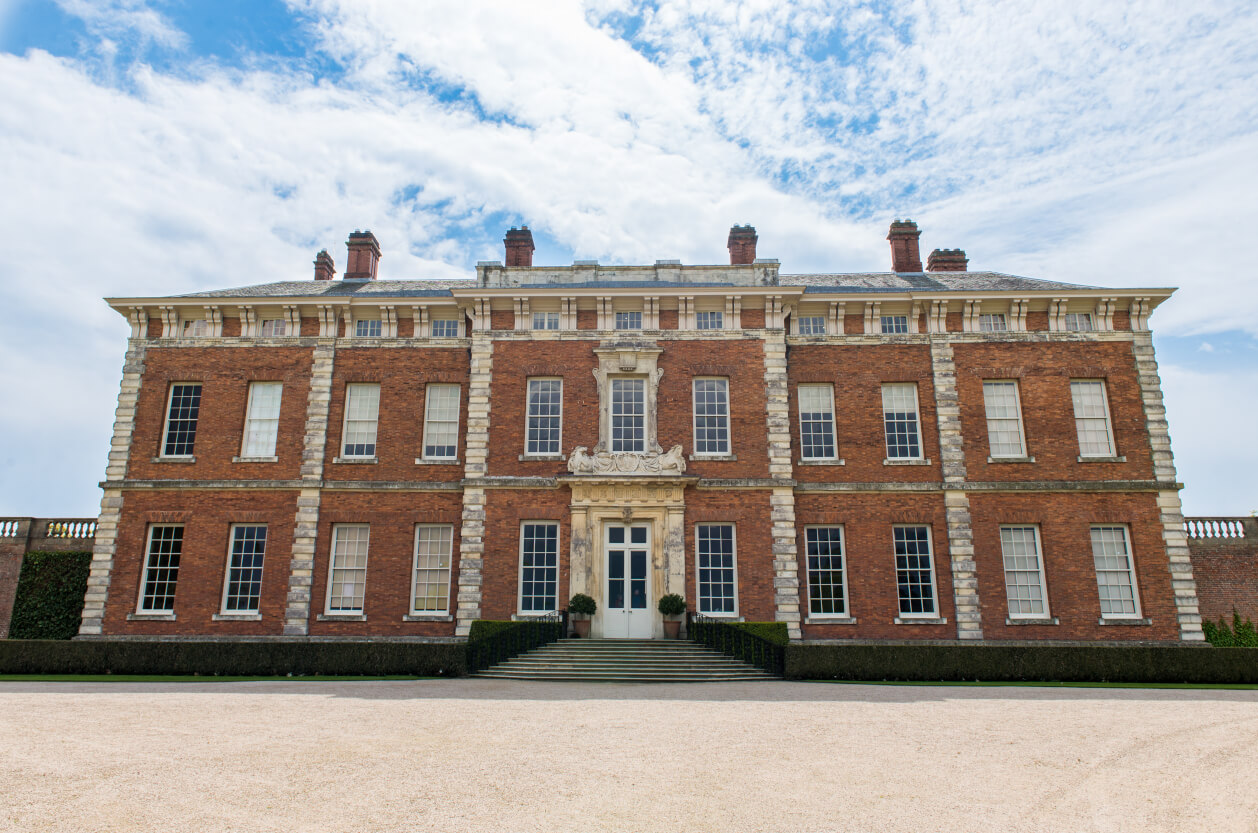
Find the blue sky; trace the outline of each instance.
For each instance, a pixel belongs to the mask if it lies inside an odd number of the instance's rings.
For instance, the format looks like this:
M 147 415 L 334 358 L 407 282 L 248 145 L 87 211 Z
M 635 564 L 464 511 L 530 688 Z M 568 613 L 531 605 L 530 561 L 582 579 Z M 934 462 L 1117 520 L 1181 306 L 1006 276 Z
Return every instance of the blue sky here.
M 964 247 L 975 268 L 1095 285 L 1181 287 L 1153 319 L 1186 510 L 1195 515 L 1258 511 L 1258 282 L 1249 278 L 1248 243 L 1258 219 L 1258 9 L 1243 0 L 1084 2 L 681 0 L 670 2 L 423 3 L 412 0 L 0 0 L 0 229 L 8 256 L 0 282 L 0 384 L 17 394 L 0 401 L 0 515 L 90 515 L 96 512 L 127 328 L 99 299 L 112 294 L 165 294 L 307 276 L 314 251 L 326 247 L 342 260 L 348 230 L 371 227 L 384 246 L 384 277 L 466 277 L 477 259 L 499 259 L 504 228 L 528 222 L 538 240 L 537 262 L 723 261 L 725 232 L 733 222 L 757 225 L 762 255 L 780 258 L 785 272 L 887 269 L 886 225 L 899 216 L 919 220 L 925 247 Z

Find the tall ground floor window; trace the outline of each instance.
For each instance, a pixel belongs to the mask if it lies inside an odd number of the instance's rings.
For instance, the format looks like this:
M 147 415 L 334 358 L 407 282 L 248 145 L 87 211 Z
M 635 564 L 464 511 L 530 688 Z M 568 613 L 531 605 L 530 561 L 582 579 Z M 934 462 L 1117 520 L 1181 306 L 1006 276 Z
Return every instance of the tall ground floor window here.
M 411 609 L 411 614 L 442 614 L 449 612 L 453 529 L 452 525 L 418 525 L 416 529 Z
M 333 535 L 327 607 L 328 613 L 362 613 L 364 606 L 365 583 L 370 527 L 364 524 L 352 525 L 338 525 L 333 528 Z
M 557 610 L 558 543 L 558 524 L 553 522 L 526 522 L 521 526 L 520 613 L 546 613 Z
M 737 613 L 734 526 L 730 524 L 698 524 L 695 532 L 697 552 L 698 592 L 698 608 L 700 613 L 733 615 Z
M 237 525 L 232 527 L 231 548 L 223 606 L 223 611 L 227 613 L 256 613 L 259 608 L 261 582 L 267 537 L 267 527 L 263 525 Z
M 1038 528 L 1034 526 L 1002 526 L 1000 530 L 1003 563 L 1005 574 L 1009 618 L 1038 618 L 1048 616 L 1048 607 L 1045 590 L 1044 566 L 1041 554 Z
M 1121 525 L 1106 525 L 1091 527 L 1091 540 L 1102 618 L 1138 618 L 1140 614 L 1138 594 L 1127 528 Z
M 141 582 L 142 589 L 139 610 L 143 612 L 172 613 L 182 547 L 183 526 L 154 525 L 150 527 L 145 565 Z
M 810 615 L 820 617 L 829 616 L 848 617 L 847 588 L 845 573 L 842 527 L 806 527 L 805 534 Z
M 894 543 L 900 616 L 936 616 L 935 587 L 929 530 L 927 526 L 899 526 L 894 528 Z

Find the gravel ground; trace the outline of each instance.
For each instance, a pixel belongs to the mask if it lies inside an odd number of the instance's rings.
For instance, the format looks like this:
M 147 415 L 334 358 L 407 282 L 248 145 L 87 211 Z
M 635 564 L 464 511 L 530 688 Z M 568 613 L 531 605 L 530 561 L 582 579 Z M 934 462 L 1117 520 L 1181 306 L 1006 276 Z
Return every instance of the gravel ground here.
M 462 679 L 449 681 L 194 683 L 0 683 L 0 830 L 27 831 L 556 831 L 1070 831 L 1258 831 L 1258 792 L 1251 768 L 1258 748 L 1258 691 L 925 687 L 784 683 L 657 685 L 554 684 Z

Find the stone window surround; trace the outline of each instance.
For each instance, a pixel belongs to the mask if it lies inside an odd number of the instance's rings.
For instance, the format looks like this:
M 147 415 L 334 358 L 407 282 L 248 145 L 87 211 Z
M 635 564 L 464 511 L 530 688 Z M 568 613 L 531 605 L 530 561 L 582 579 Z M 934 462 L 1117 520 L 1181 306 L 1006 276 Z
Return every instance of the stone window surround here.
M 595 453 L 611 450 L 611 379 L 616 378 L 644 378 L 646 382 L 645 455 L 658 455 L 662 453 L 657 434 L 658 388 L 664 371 L 657 366 L 659 355 L 663 352 L 654 342 L 629 338 L 604 341 L 594 351 L 600 364 L 592 371 L 599 387 L 599 440 L 594 449 Z

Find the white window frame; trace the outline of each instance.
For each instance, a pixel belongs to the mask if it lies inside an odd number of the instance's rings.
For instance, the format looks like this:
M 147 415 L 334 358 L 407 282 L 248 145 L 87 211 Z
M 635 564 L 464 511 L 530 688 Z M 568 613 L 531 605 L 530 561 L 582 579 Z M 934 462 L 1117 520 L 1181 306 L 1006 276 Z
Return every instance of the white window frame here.
M 798 322 L 798 333 L 801 335 L 823 335 L 827 334 L 826 319 L 825 315 L 804 315 L 799 317 Z
M 188 338 L 203 338 L 209 336 L 209 322 L 203 318 L 197 319 L 183 319 L 181 329 L 181 337 Z
M 341 458 L 366 460 L 375 459 L 379 450 L 378 434 L 379 410 L 381 396 L 380 383 L 347 383 L 344 403 L 343 424 L 341 442 L 339 449 Z M 374 388 L 376 392 L 375 397 L 375 415 L 372 432 L 372 452 L 368 454 L 346 454 L 346 446 L 350 431 L 351 415 L 351 398 L 353 389 L 367 389 Z M 370 420 L 354 418 L 351 420 L 356 423 L 365 423 Z
M 811 524 L 804 526 L 804 549 L 805 571 L 807 586 L 807 619 L 850 619 L 852 615 L 849 600 L 850 583 L 847 568 L 846 544 L 847 536 L 843 524 Z M 812 578 L 813 570 L 809 561 L 812 556 L 809 550 L 809 530 L 839 530 L 839 553 L 840 567 L 838 571 L 842 589 L 842 612 L 817 612 L 812 609 L 812 592 L 814 585 Z
M 880 315 L 879 320 L 879 329 L 881 334 L 905 334 L 909 333 L 909 316 L 897 314 L 890 314 L 888 315 Z M 903 319 L 904 323 L 904 329 L 900 330 L 895 325 L 896 319 Z M 889 330 L 886 325 L 888 321 L 892 321 L 892 326 Z
M 179 529 L 179 555 L 181 563 L 186 528 L 184 524 L 150 523 L 146 536 L 143 565 L 140 578 L 136 608 L 136 613 L 140 615 L 174 615 L 174 600 L 178 585 L 179 563 L 174 567 L 155 567 L 152 563 L 152 549 L 154 533 L 157 529 L 166 529 L 175 528 Z M 158 608 L 144 606 L 149 596 L 147 592 L 150 571 L 154 569 L 171 569 L 174 577 L 169 582 L 172 586 L 169 595 L 171 601 L 169 607 Z
M 244 458 L 260 458 L 275 457 L 280 416 L 282 407 L 283 383 L 272 381 L 255 381 L 249 383 L 245 421 L 243 430 L 240 456 Z M 274 417 L 255 415 L 255 393 L 264 387 L 269 388 L 277 387 L 280 394 L 276 397 Z M 270 440 L 269 447 L 250 447 L 251 438 L 259 432 L 250 425 L 265 424 L 271 426 L 267 431 Z
M 1108 402 L 1107 382 L 1103 379 L 1071 379 L 1070 384 L 1072 404 L 1072 409 L 1074 414 L 1080 459 L 1097 458 L 1104 459 L 1116 457 L 1117 453 L 1116 445 L 1111 414 Z M 1080 416 L 1078 400 L 1075 395 L 1076 385 L 1095 385 L 1099 386 L 1103 416 Z M 1081 422 L 1086 421 L 1103 421 L 1108 442 L 1108 448 L 1102 452 L 1084 451 L 1084 437 Z
M 560 329 L 560 313 L 556 311 L 536 311 L 532 313 L 532 330 L 556 331 Z M 539 316 L 544 326 L 538 326 Z M 553 323 L 554 326 L 549 326 Z
M 1041 534 L 1038 524 L 1001 524 L 999 528 L 1002 560 L 1002 570 L 1006 589 L 1007 613 L 1010 620 L 1025 619 L 1038 620 L 1051 618 L 1051 609 L 1048 596 Z M 1012 532 L 1016 530 L 1024 532 L 1030 530 L 1037 566 L 1035 570 L 1010 567 L 1010 558 L 1025 557 L 1028 554 L 1010 553 L 1006 546 L 1017 542 L 1006 541 L 1006 532 Z M 1038 581 L 1037 585 L 1043 610 L 1039 612 L 1014 612 L 1015 600 L 1019 605 L 1032 602 L 1035 600 L 1014 599 L 1010 593 L 1012 573 L 1015 577 L 1012 587 L 1031 587 L 1029 584 L 1019 583 L 1016 579 L 1017 575 L 1034 575 Z
M 1098 605 L 1103 608 L 1104 603 L 1100 595 L 1102 569 L 1098 569 L 1096 562 L 1097 558 L 1095 532 L 1099 530 L 1121 530 L 1127 564 L 1125 572 L 1131 591 L 1134 611 L 1129 613 L 1107 613 L 1102 609 L 1101 620 L 1138 620 L 1142 618 L 1142 614 L 1138 578 L 1135 567 L 1129 525 L 1120 523 L 1105 524 L 1099 523 L 1090 525 L 1089 536 L 1093 559 L 1093 565 L 1098 587 Z M 1120 571 L 1106 569 L 1105 573 L 1116 573 Z M 1102 553 L 1102 556 L 1113 557 L 1113 553 Z
M 447 460 L 454 461 L 458 459 L 460 433 L 459 424 L 461 413 L 461 385 L 452 383 L 429 383 L 425 388 L 425 406 L 424 417 L 422 458 L 426 460 Z M 453 422 L 454 453 L 450 455 L 441 455 L 429 454 L 430 436 L 435 422 L 446 425 Z M 432 414 L 433 394 L 434 389 L 454 389 L 454 406 L 453 417 L 435 420 Z
M 702 376 L 692 378 L 692 439 L 695 458 L 706 457 L 726 457 L 732 455 L 732 443 L 729 382 L 728 377 Z M 725 437 L 723 450 L 713 451 L 709 450 L 701 451 L 699 447 L 699 382 L 718 382 L 723 386 L 724 396 L 724 414 L 704 414 L 705 418 L 722 418 Z
M 334 616 L 347 616 L 364 615 L 366 594 L 366 581 L 370 550 L 370 524 L 333 524 L 329 553 L 329 566 L 326 583 L 325 606 L 325 615 Z M 338 570 L 344 572 L 361 570 L 362 603 L 356 608 L 332 608 L 333 591 Z M 365 550 L 361 567 L 337 567 L 337 546 L 341 539 L 342 530 L 347 530 L 352 528 L 366 530 Z M 339 598 L 345 599 L 343 592 Z
M 738 567 L 737 524 L 733 522 L 721 521 L 704 521 L 695 523 L 693 532 L 695 547 L 695 572 L 696 610 L 703 615 L 714 618 L 739 618 L 740 601 Z M 702 609 L 704 598 L 701 591 L 702 584 L 700 578 L 702 566 L 700 560 L 700 527 L 729 527 L 731 531 L 731 568 L 733 592 L 733 610 L 716 612 Z
M 457 317 L 447 317 L 435 316 L 429 319 L 429 334 L 430 338 L 436 339 L 457 338 L 462 337 L 463 324 L 462 320 Z M 454 334 L 438 334 L 437 329 L 438 322 L 454 322 Z
M 629 311 L 613 311 L 613 329 L 620 331 L 634 331 L 643 329 L 643 315 L 642 311 L 633 310 Z M 626 324 L 632 324 L 636 322 L 636 326 L 620 326 L 622 319 L 622 315 Z
M 986 379 L 982 381 L 984 398 L 984 412 L 988 439 L 989 455 L 993 460 L 1006 459 L 1021 459 L 1028 456 L 1025 432 L 1021 408 L 1020 385 L 1017 379 Z M 997 386 L 1008 386 L 1012 389 L 1020 449 L 1019 453 L 1013 454 L 997 453 L 992 441 L 993 433 L 993 420 L 1004 422 L 1010 421 L 1010 417 L 991 417 L 990 412 L 990 404 L 987 397 L 988 385 Z
M 453 524 L 416 524 L 414 533 L 409 612 L 410 616 L 434 616 L 449 615 L 451 600 L 453 565 Z M 421 569 L 439 574 L 444 573 L 445 599 L 446 603 L 444 608 L 427 608 L 421 609 L 416 606 L 419 583 L 419 573 Z M 447 540 L 443 541 L 447 546 L 444 556 L 446 563 L 444 568 L 440 566 L 441 553 L 437 553 L 438 562 L 436 568 L 428 566 L 421 568 L 419 563 L 421 531 L 427 529 L 443 530 L 449 533 Z M 435 584 L 439 586 L 441 582 L 426 582 L 426 584 Z
M 354 337 L 359 338 L 380 338 L 383 334 L 383 321 L 380 319 L 364 319 L 355 319 L 354 324 L 355 328 Z M 364 328 L 369 332 L 363 332 Z
M 288 333 L 288 321 L 284 318 L 267 318 L 261 320 L 258 325 L 258 332 L 260 337 L 285 337 Z M 269 334 L 266 330 L 269 324 L 272 331 Z
M 884 432 L 884 447 L 887 459 L 891 461 L 919 461 L 925 459 L 925 454 L 920 405 L 920 396 L 918 384 L 913 382 L 890 382 L 881 384 L 880 393 L 882 404 L 882 420 Z M 917 456 L 891 456 L 891 437 L 887 430 L 887 409 L 886 398 L 888 388 L 904 388 L 911 387 L 913 396 L 913 411 L 917 449 Z
M 203 382 L 197 381 L 175 381 L 168 384 L 166 413 L 161 441 L 159 457 L 167 459 L 192 459 L 195 455 L 196 434 L 199 426 L 199 413 L 204 392 Z M 171 419 L 171 413 L 173 406 L 173 395 L 176 387 L 196 386 L 199 390 L 197 396 L 197 415 L 193 429 L 192 449 L 184 453 L 170 454 L 166 451 L 170 441 Z
M 980 313 L 979 318 L 979 332 L 1008 332 L 1008 321 L 1006 313 Z
M 651 419 L 650 394 L 646 378 L 639 376 L 619 376 L 610 378 L 608 384 L 608 433 L 607 440 L 608 448 L 614 453 L 646 453 L 649 441 L 649 423 Z M 623 444 L 627 440 L 615 438 L 615 428 L 617 400 L 615 394 L 618 384 L 632 382 L 641 387 L 642 397 L 642 414 L 623 412 L 618 416 L 625 417 L 639 417 L 641 421 L 641 438 L 629 437 L 629 447 L 617 446 L 618 442 Z
M 901 619 L 937 619 L 942 618 L 938 585 L 938 576 L 934 561 L 933 532 L 929 524 L 895 524 L 892 528 L 892 548 L 894 579 L 896 583 L 897 597 L 897 616 Z M 898 557 L 895 551 L 895 533 L 896 529 L 925 529 L 928 561 L 931 581 L 932 599 L 933 610 L 929 612 L 906 612 L 902 610 L 904 599 L 900 599 L 899 584 L 899 570 L 898 563 L 894 560 Z
M 724 315 L 723 311 L 717 310 L 700 310 L 695 312 L 695 322 L 697 330 L 720 330 L 724 329 Z
M 521 520 L 519 530 L 519 549 L 517 592 L 517 612 L 520 617 L 543 616 L 555 612 L 559 606 L 560 573 L 562 532 L 558 521 L 546 519 Z M 529 569 L 554 569 L 555 598 L 553 607 L 547 610 L 524 610 L 524 581 L 525 529 L 529 526 L 547 526 L 555 528 L 555 548 L 553 568 L 545 566 L 539 568 L 535 565 Z
M 1093 314 L 1088 312 L 1078 313 L 1069 312 L 1062 315 L 1062 327 L 1064 331 L 1073 332 L 1092 332 L 1096 329 Z M 1079 325 L 1086 322 L 1086 326 Z
M 563 442 L 562 438 L 563 426 L 563 408 L 564 394 L 562 377 L 547 376 L 543 377 L 527 377 L 526 384 L 524 457 L 556 457 L 562 454 Z M 558 424 L 555 437 L 556 451 L 530 451 L 533 430 L 532 421 L 535 416 L 532 412 L 533 386 L 535 382 L 553 382 L 558 383 Z M 550 419 L 550 414 L 544 417 Z
M 838 459 L 837 432 L 833 384 L 827 383 L 800 383 L 796 388 L 797 417 L 800 433 L 800 455 L 802 461 L 833 461 Z M 805 434 L 804 423 L 803 396 L 801 392 L 804 388 L 811 389 L 825 389 L 829 402 L 830 426 L 830 444 L 833 450 L 832 454 L 828 456 L 810 456 L 806 454 L 804 438 Z
M 227 561 L 220 607 L 220 615 L 235 616 L 258 614 L 260 606 L 262 577 L 264 573 L 266 560 L 266 548 L 270 538 L 268 525 L 264 523 L 239 523 L 230 525 L 227 546 Z M 266 531 L 262 549 L 262 564 L 258 568 L 258 579 L 259 587 L 258 596 L 254 601 L 253 607 L 229 609 L 228 604 L 232 582 L 235 555 L 234 548 L 237 530 L 244 528 L 260 528 Z

